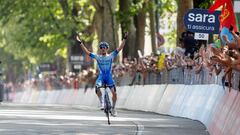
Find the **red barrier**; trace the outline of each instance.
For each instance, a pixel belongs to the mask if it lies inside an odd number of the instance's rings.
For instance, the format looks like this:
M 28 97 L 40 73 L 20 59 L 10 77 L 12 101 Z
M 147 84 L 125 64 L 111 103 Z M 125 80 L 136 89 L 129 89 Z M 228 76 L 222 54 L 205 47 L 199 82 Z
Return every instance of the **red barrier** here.
M 211 135 L 239 135 L 239 129 L 240 119 L 238 118 L 240 115 L 240 107 L 239 109 L 240 103 L 240 95 L 238 91 L 234 90 L 233 90 L 229 93 L 230 92 L 226 92 L 222 100 L 218 105 L 217 109 L 215 111 L 215 115 L 211 122 L 210 123 L 209 127 L 209 131 Z
M 223 107 L 225 102 L 226 102 L 228 98 L 228 94 L 226 94 L 226 96 L 225 94 L 221 100 L 220 98 L 220 101 L 218 105 L 218 106 L 213 114 L 214 118 L 213 117 L 212 122 L 210 122 L 208 129 L 211 135 L 215 135 L 219 134 L 220 135 L 220 130 L 216 127 L 220 127 L 218 126 L 218 122 L 219 124 L 220 122 L 221 113 L 218 112 L 222 112 Z
M 234 113 L 235 113 L 235 109 L 237 108 L 236 104 L 237 102 L 237 98 L 238 92 L 234 90 L 235 91 L 231 91 L 230 96 L 228 101 L 229 101 L 226 107 L 226 108 L 228 112 L 228 114 L 226 115 L 223 127 L 222 132 L 224 135 L 232 135 L 230 134 L 231 130 L 231 129 L 235 123 L 234 122 L 234 121 L 236 117 Z
M 231 128 L 230 126 L 229 135 L 239 135 L 240 133 L 240 129 L 239 131 L 240 127 L 240 116 L 239 118 L 240 114 L 240 94 L 238 91 L 235 103 L 233 107 L 232 115 L 233 114 L 231 121 L 230 119 L 229 122 L 234 124 L 232 126 Z M 228 132 L 227 130 L 226 134 Z

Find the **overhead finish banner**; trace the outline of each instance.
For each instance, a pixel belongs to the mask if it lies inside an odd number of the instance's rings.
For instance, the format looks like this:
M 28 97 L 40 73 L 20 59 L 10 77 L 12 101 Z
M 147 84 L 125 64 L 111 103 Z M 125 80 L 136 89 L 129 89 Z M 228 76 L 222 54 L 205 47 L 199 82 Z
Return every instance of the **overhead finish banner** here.
M 217 34 L 219 33 L 219 29 L 220 25 L 219 17 L 221 13 L 220 11 L 216 11 L 212 13 L 209 13 L 207 9 L 198 9 L 194 8 L 196 9 L 192 9 L 185 14 L 184 19 L 184 24 L 187 30 L 193 32 L 202 33 Z

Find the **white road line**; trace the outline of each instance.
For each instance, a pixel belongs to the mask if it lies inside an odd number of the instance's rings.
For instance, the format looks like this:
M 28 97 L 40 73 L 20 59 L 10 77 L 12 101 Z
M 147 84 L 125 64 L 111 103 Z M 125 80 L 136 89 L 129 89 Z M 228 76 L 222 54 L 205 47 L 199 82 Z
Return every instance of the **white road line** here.
M 31 118 L 36 119 L 34 118 L 49 119 L 55 119 L 72 120 L 94 120 L 99 121 L 106 120 L 106 117 L 104 116 L 91 116 L 85 115 L 69 114 L 65 114 L 61 112 L 57 111 L 49 111 L 39 110 L 41 111 L 35 110 L 10 110 L 2 109 L 0 115 L 0 116 L 7 117 L 20 117 Z M 159 118 L 159 119 L 148 118 L 126 117 L 111 117 L 111 121 L 166 121 L 166 119 Z
M 139 122 L 132 122 L 136 125 L 137 129 L 134 134 L 135 135 L 142 135 L 143 134 L 144 126 L 145 125 L 143 125 Z

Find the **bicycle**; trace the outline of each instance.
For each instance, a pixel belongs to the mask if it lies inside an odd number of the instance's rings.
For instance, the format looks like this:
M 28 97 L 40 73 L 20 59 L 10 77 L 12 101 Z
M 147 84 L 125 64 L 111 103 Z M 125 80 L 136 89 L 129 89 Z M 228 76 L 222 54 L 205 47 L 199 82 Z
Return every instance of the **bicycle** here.
M 106 115 L 108 121 L 108 125 L 112 124 L 110 123 L 110 119 L 109 114 L 111 114 L 111 107 L 112 109 L 111 103 L 107 89 L 107 86 L 105 85 L 103 86 L 104 90 L 104 112 Z

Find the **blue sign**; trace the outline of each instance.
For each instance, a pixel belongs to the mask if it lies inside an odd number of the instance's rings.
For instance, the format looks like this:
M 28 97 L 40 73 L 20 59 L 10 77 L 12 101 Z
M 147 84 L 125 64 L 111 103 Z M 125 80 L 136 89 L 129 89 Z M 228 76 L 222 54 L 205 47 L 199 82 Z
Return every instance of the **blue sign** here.
M 213 13 L 209 13 L 207 9 L 191 9 L 190 11 L 185 14 L 184 18 L 184 22 L 186 29 L 192 32 L 204 33 L 219 34 L 219 28 L 220 26 L 219 17 L 221 13 L 220 11 L 216 11 Z

